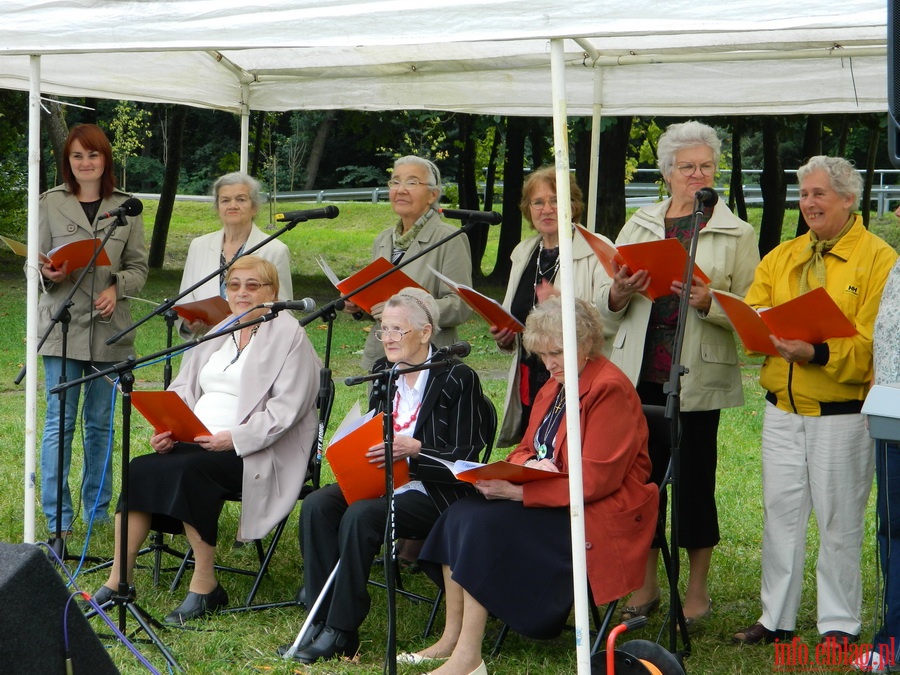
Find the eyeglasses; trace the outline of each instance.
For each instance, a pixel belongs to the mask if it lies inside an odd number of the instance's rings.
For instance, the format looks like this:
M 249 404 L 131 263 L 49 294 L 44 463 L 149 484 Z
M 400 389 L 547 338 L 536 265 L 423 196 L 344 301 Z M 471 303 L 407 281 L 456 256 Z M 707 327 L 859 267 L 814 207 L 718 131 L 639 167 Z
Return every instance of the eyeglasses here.
M 422 185 L 431 188 L 436 187 L 432 184 L 414 178 L 401 181 L 397 179 L 392 179 L 387 182 L 387 185 L 390 190 L 398 190 L 402 186 L 408 190 L 412 190 Z
M 698 168 L 703 176 L 713 176 L 717 168 L 714 163 L 709 162 L 698 165 L 697 164 L 689 163 L 678 164 L 676 168 L 683 176 L 688 177 L 694 175 Z
M 391 341 L 400 341 L 406 335 L 413 331 L 411 329 L 404 331 L 397 329 L 383 330 L 385 329 L 379 329 L 372 332 L 377 340 L 383 342 L 387 339 Z
M 267 283 L 263 283 L 253 280 L 249 280 L 243 283 L 238 280 L 231 280 L 226 283 L 226 290 L 233 292 L 239 292 L 243 286 L 247 291 L 252 293 L 260 290 L 261 287 L 266 286 L 270 286 L 273 284 Z
M 534 209 L 540 210 L 547 206 L 548 206 L 552 209 L 557 209 L 557 198 L 553 197 L 546 201 L 541 199 L 536 199 L 529 202 L 530 207 Z

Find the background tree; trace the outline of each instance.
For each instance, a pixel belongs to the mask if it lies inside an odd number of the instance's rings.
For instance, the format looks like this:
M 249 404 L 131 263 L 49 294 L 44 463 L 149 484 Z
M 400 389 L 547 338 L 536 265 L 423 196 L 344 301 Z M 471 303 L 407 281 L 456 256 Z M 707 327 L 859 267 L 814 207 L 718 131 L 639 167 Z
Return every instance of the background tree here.
M 119 185 L 122 190 L 127 190 L 127 168 L 128 158 L 137 154 L 143 147 L 144 141 L 152 136 L 150 128 L 150 120 L 151 114 L 149 110 L 140 108 L 128 101 L 119 101 L 115 107 L 114 115 L 108 126 L 112 136 L 111 141 L 113 157 L 119 166 L 121 173 L 121 178 Z
M 165 135 L 166 144 L 165 159 L 165 173 L 150 243 L 149 262 L 150 268 L 161 269 L 164 265 L 166 244 L 175 200 L 182 161 L 182 143 L 187 112 L 186 106 L 170 106 L 172 114 L 167 114 L 168 125 Z

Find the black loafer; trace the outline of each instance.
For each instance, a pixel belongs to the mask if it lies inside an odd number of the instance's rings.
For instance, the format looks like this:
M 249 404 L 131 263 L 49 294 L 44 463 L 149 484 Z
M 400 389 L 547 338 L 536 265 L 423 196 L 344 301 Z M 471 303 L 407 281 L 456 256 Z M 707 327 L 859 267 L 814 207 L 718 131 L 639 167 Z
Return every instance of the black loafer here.
M 326 625 L 309 646 L 295 654 L 293 659 L 302 663 L 311 664 L 321 659 L 329 659 L 340 656 L 351 657 L 357 653 L 360 643 L 358 633 L 354 631 L 347 631 L 336 629 Z
M 207 594 L 201 594 L 189 592 L 182 603 L 164 618 L 165 623 L 181 625 L 188 621 L 213 613 L 228 604 L 228 594 L 221 585 L 217 585 L 213 591 Z
M 315 622 L 309 629 L 303 639 L 299 644 L 295 653 L 302 651 L 309 647 L 323 629 L 325 625 L 324 622 Z M 282 645 L 277 648 L 277 653 L 283 657 L 290 648 L 290 644 L 286 645 Z
M 103 584 L 92 596 L 92 598 L 98 605 L 102 606 L 112 601 L 118 592 L 118 590 L 110 588 Z M 127 596 L 130 601 L 134 601 L 136 598 L 136 587 L 132 585 L 128 587 Z

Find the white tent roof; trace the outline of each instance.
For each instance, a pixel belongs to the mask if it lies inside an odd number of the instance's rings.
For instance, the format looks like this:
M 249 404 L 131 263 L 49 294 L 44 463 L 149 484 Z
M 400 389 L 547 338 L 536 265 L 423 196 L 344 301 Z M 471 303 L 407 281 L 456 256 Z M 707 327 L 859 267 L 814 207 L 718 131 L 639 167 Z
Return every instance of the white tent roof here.
M 231 3 L 214 0 L 5 0 L 0 8 L 0 88 L 28 89 L 28 55 L 40 54 L 44 94 L 174 102 L 233 111 L 345 108 L 350 109 L 434 109 L 498 114 L 551 115 L 549 38 L 565 37 L 568 114 L 591 115 L 597 68 L 602 66 L 601 99 L 604 115 L 694 115 L 886 111 L 886 8 L 883 0 L 827 0 L 799 5 L 781 0 L 727 0 L 703 4 L 681 0 L 592 0 L 433 0 L 427 3 L 392 0 L 284 0 Z

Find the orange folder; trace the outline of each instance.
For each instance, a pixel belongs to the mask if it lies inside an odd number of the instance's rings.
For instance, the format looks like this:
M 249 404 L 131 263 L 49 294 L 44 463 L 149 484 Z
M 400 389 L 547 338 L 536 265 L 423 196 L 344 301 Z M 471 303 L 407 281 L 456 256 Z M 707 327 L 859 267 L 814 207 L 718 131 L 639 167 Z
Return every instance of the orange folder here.
M 103 242 L 99 239 L 85 239 L 68 243 L 53 249 L 46 254 L 40 252 L 39 256 L 42 262 L 48 263 L 58 270 L 65 262 L 69 262 L 68 272 L 72 272 L 86 266 L 93 255 L 95 249 Z M 15 253 L 20 256 L 27 257 L 27 246 L 23 243 L 0 235 L 1 240 Z M 105 250 L 101 250 L 99 255 L 94 266 L 110 266 L 111 262 Z
M 652 300 L 669 295 L 672 281 L 681 281 L 688 258 L 686 249 L 677 239 L 665 239 L 612 246 L 598 236 L 581 226 L 576 226 L 597 256 L 608 275 L 612 277 L 615 273 L 613 262 L 620 266 L 627 265 L 632 273 L 645 269 L 650 273 L 650 285 L 644 294 Z M 695 264 L 694 274 L 708 284 L 710 278 Z
M 462 460 L 453 462 L 421 452 L 419 460 L 425 459 L 433 461 L 443 465 L 449 469 L 458 480 L 473 483 L 479 480 L 506 480 L 512 483 L 520 484 L 553 478 L 567 477 L 567 473 L 558 473 L 545 471 L 502 460 L 488 464 Z
M 797 339 L 813 344 L 819 344 L 830 338 L 851 337 L 857 334 L 856 329 L 824 289 L 820 287 L 780 305 L 757 312 L 743 301 L 730 295 L 713 290 L 712 295 L 722 309 L 747 351 L 777 356 L 777 351 L 769 338 L 769 334 L 784 339 Z
M 385 495 L 385 476 L 384 469 L 370 463 L 365 454 L 369 448 L 383 441 L 383 413 L 378 413 L 359 426 L 332 442 L 327 449 L 326 456 L 347 503 L 351 504 L 360 499 L 372 499 Z M 409 482 L 409 465 L 404 459 L 393 462 L 394 486 L 399 487 Z
M 131 397 L 133 405 L 147 420 L 154 428 L 157 433 L 172 431 L 172 437 L 175 441 L 192 443 L 197 436 L 211 435 L 209 431 L 177 394 L 172 391 L 164 390 L 162 391 L 133 391 Z
M 173 308 L 176 313 L 187 322 L 193 322 L 199 319 L 210 326 L 216 325 L 231 314 L 231 310 L 226 300 L 218 296 L 213 296 L 205 299 L 176 305 Z
M 358 293 L 347 298 L 370 314 L 374 305 L 384 302 L 404 288 L 411 287 L 422 288 L 401 270 L 397 269 L 387 276 Z M 341 281 L 337 281 L 337 277 L 322 257 L 316 261 L 338 290 L 343 294 L 350 292 L 395 267 L 386 259 L 380 256 L 360 271 Z
M 501 329 L 506 328 L 515 333 L 524 331 L 524 325 L 502 307 L 497 301 L 482 294 L 468 286 L 458 284 L 429 266 L 429 268 L 436 277 L 452 289 L 459 297 L 491 326 L 496 326 Z

